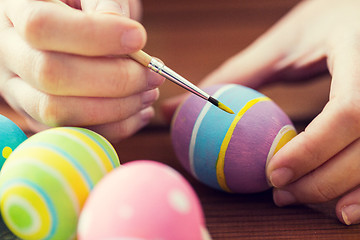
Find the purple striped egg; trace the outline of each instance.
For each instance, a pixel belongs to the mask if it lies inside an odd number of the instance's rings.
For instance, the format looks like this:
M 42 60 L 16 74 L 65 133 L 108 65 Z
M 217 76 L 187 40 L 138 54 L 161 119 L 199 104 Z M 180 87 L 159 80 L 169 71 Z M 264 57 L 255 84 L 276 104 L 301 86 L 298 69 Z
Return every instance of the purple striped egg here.
M 186 170 L 201 182 L 216 189 L 237 193 L 252 193 L 264 191 L 270 188 L 265 175 L 266 162 L 285 144 L 296 135 L 296 131 L 290 119 L 277 104 L 261 93 L 250 88 L 233 84 L 216 85 L 203 89 L 208 93 L 233 110 L 235 114 L 229 114 L 197 96 L 192 95 L 179 106 L 173 118 L 171 129 L 172 144 L 177 157 Z

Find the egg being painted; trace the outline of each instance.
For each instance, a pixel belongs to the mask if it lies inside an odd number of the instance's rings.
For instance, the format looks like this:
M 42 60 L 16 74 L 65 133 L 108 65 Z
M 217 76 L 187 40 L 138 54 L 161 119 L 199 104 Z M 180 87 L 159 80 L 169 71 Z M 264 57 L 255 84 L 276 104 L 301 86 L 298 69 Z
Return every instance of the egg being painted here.
M 5 161 L 15 149 L 17 146 L 27 139 L 27 137 L 25 134 L 16 124 L 6 117 L 0 114 L 0 154 L 1 152 L 0 159 L 0 168 L 2 167 Z
M 103 176 L 119 165 L 119 159 L 114 149 L 106 139 L 92 131 L 80 128 L 63 127 L 51 129 L 35 134 L 18 146 L 4 164 L 0 177 L 0 205 L 1 213 L 5 223 L 14 234 L 23 239 L 47 239 L 64 240 L 76 238 L 76 231 L 79 214 L 90 191 Z
M 171 130 L 172 143 L 176 154 L 183 166 L 195 177 L 200 181 L 213 188 L 229 192 L 242 193 L 252 193 L 264 191 L 270 188 L 266 178 L 265 169 L 267 161 L 285 144 L 296 135 L 296 131 L 289 117 L 270 99 L 256 90 L 239 85 L 227 84 L 208 87 L 205 91 L 233 110 L 235 114 L 228 114 L 200 98 L 194 95 L 186 99 L 178 108 L 173 118 Z
M 149 160 L 138 160 L 124 164 L 104 177 L 96 186 L 89 196 L 82 211 L 78 227 L 78 240 L 84 240 L 113 239 L 129 239 L 143 240 L 147 239 L 182 240 L 210 240 L 210 237 L 206 229 L 204 217 L 198 197 L 188 182 L 176 171 L 168 166 L 161 163 Z

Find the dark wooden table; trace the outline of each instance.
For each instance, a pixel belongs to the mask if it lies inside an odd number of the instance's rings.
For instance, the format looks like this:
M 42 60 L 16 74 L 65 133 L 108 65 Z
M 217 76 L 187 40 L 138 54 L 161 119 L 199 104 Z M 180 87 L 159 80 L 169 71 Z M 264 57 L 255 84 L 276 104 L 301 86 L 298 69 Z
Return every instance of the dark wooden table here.
M 161 87 L 161 97 L 156 105 L 157 115 L 151 125 L 142 130 L 134 136 L 115 145 L 118 154 L 122 163 L 135 160 L 148 159 L 166 163 L 181 172 L 190 182 L 196 191 L 201 201 L 206 218 L 207 226 L 211 235 L 214 240 L 239 239 L 360 239 L 360 226 L 345 226 L 336 219 L 333 202 L 311 206 L 294 206 L 283 208 L 278 208 L 273 204 L 271 191 L 247 195 L 223 193 L 204 186 L 184 171 L 175 157 L 170 139 L 170 130 L 162 118 L 159 109 L 162 101 L 173 95 L 184 92 L 181 88 L 167 82 Z M 224 1 L 208 0 L 187 0 L 177 1 L 155 0 L 144 0 L 144 15 L 143 22 L 148 32 L 148 43 L 146 48 L 148 52 L 161 58 L 170 66 L 196 83 L 227 58 L 244 48 L 294 6 L 299 0 L 228 0 Z M 327 89 L 329 84 L 329 77 L 325 76 L 310 84 L 304 84 L 295 88 L 279 85 L 261 90 L 276 101 L 291 117 L 300 132 L 326 102 L 328 91 L 319 92 L 319 89 Z M 0 113 L 8 117 L 18 124 L 28 135 L 32 135 L 23 119 L 9 108 L 5 103 L 0 102 Z M 0 223 L 0 239 L 16 239 L 6 231 L 4 225 Z
M 324 204 L 308 206 L 294 206 L 283 208 L 279 208 L 273 204 L 271 191 L 255 194 L 230 194 L 211 189 L 198 182 L 191 176 L 185 172 L 177 160 L 172 147 L 168 128 L 164 127 L 150 127 L 143 130 L 131 138 L 116 146 L 116 149 L 122 162 L 144 159 L 156 160 L 167 164 L 180 171 L 190 182 L 195 189 L 201 201 L 206 218 L 207 226 L 213 239 L 288 239 L 360 239 L 360 226 L 345 226 L 337 220 L 334 211 L 334 201 Z M 295 123 L 300 131 L 304 127 L 303 123 Z

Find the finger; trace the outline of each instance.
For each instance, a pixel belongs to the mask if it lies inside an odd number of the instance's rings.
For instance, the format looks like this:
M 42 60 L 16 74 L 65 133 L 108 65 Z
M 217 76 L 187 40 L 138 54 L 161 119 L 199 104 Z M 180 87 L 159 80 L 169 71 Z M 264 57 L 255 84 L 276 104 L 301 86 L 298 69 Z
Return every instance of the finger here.
M 277 205 L 280 206 L 297 203 L 315 203 L 326 202 L 336 198 L 356 187 L 360 185 L 360 180 L 358 170 L 360 167 L 360 162 L 358 157 L 360 154 L 360 140 L 356 140 L 345 149 L 324 164 L 315 171 L 306 175 L 297 181 L 284 187 L 284 188 L 274 190 L 274 200 Z
M 67 125 L 84 126 L 88 126 L 120 121 L 126 119 L 140 111 L 148 107 L 158 98 L 159 94 L 157 89 L 124 98 L 100 98 L 78 97 L 64 97 L 45 94 L 31 87 L 19 78 L 15 77 L 4 84 L 4 97 L 17 109 L 21 109 L 34 119 L 49 126 L 63 126 Z
M 130 13 L 129 2 L 128 0 L 83 0 L 81 1 L 82 5 L 82 10 L 86 12 L 93 13 L 95 12 L 100 13 L 110 13 L 115 14 L 121 16 L 130 17 Z
M 38 49 L 63 52 L 91 56 L 127 54 L 143 48 L 146 40 L 146 33 L 141 24 L 126 17 L 116 16 L 109 14 L 89 14 L 75 9 L 51 2 L 43 1 L 17 0 L 12 2 L 6 10 L 6 14 L 16 29 L 20 34 L 29 44 Z
M 334 156 L 352 142 L 358 137 L 358 131 L 357 126 L 351 126 L 349 123 L 347 118 L 338 113 L 342 111 L 343 105 L 329 104 L 324 109 L 322 113 L 317 116 L 307 127 L 303 132 L 296 136 L 277 152 L 274 157 L 270 160 L 266 171 L 269 179 L 273 186 L 277 187 L 281 187 L 297 179 L 314 170 L 321 165 Z
M 308 43 L 315 40 L 307 41 L 306 36 L 299 37 L 297 33 L 306 31 L 308 26 L 302 21 L 309 16 L 309 7 L 312 8 L 307 2 L 302 2 L 293 9 L 272 27 L 249 46 L 241 52 L 228 60 L 201 82 L 201 86 L 205 86 L 222 83 L 236 83 L 256 88 L 265 83 L 284 80 L 301 80 L 310 78 L 326 71 L 325 52 L 323 46 L 316 46 L 316 50 Z
M 360 49 L 356 51 L 354 45 L 347 44 L 341 45 L 340 49 L 332 50 L 337 53 L 333 57 L 333 62 L 331 69 L 333 76 L 330 96 L 330 100 L 323 110 L 309 125 L 303 132 L 294 138 L 280 150 L 271 160 L 268 165 L 267 172 L 268 177 L 274 186 L 281 187 L 299 178 L 309 172 L 314 170 L 354 141 L 360 136 L 360 98 L 358 93 L 360 90 L 360 84 L 358 80 L 360 77 L 360 72 L 357 67 L 360 62 Z
M 25 116 L 25 120 L 27 124 L 27 125 L 31 131 L 35 133 L 38 132 L 44 131 L 51 128 L 51 127 L 48 126 L 35 120 L 30 116 L 27 114 L 23 114 L 25 113 L 21 114 Z
M 133 135 L 142 128 L 147 125 L 154 116 L 154 109 L 151 107 L 144 109 L 138 113 L 132 116 L 127 119 L 115 122 L 86 127 L 98 133 L 103 136 L 112 143 L 116 143 Z M 45 125 L 40 123 L 29 116 L 26 119 L 27 124 L 32 131 L 37 132 L 45 130 L 49 128 L 49 127 Z
M 277 63 L 283 59 L 286 51 L 285 44 L 278 34 L 283 31 L 282 23 L 274 25 L 274 27 L 268 30 L 265 34 L 261 36 L 244 50 L 227 60 L 223 64 L 204 79 L 199 85 L 203 87 L 209 86 L 214 84 L 231 83 L 235 83 L 244 85 L 255 88 L 262 84 L 265 80 L 266 77 L 272 74 Z M 278 44 L 280 40 L 283 44 Z
M 275 63 L 281 60 L 283 54 L 283 50 L 278 48 L 267 48 L 272 44 L 269 38 L 264 37 L 259 39 L 254 43 L 243 51 L 236 55 L 230 58 L 219 67 L 216 69 L 201 82 L 198 86 L 204 87 L 216 84 L 233 83 L 245 85 L 252 88 L 256 88 L 265 82 L 267 77 L 273 74 Z
M 131 18 L 137 21 L 140 21 L 142 16 L 143 10 L 141 0 L 131 0 L 133 1 L 129 1 L 130 7 L 129 5 L 130 11 L 130 18 Z
M 276 46 L 281 45 L 282 40 L 274 41 L 270 41 L 266 35 L 245 49 L 245 50 L 230 58 L 205 78 L 199 85 L 202 87 L 210 86 L 216 84 L 223 84 L 232 83 L 244 85 L 255 89 L 265 84 L 284 81 L 292 81 L 292 82 L 311 79 L 327 71 L 325 56 L 322 50 L 316 52 L 310 53 L 309 52 L 292 54 L 290 49 L 284 49 L 284 46 Z M 294 45 L 298 44 L 295 41 Z
M 144 109 L 136 114 L 124 120 L 107 124 L 88 127 L 92 130 L 101 134 L 111 142 L 115 143 L 131 136 L 148 124 L 155 114 L 153 107 L 149 107 Z
M 76 55 L 44 51 L 40 51 L 30 48 L 17 34 L 13 29 L 9 28 L 0 35 L 0 50 L 2 53 L 3 60 L 8 69 L 17 74 L 23 79 L 38 89 L 47 93 L 56 95 L 101 97 L 105 96 L 110 97 L 123 97 L 139 93 L 143 91 L 155 88 L 162 84 L 164 79 L 158 75 L 150 71 L 134 61 L 126 58 L 96 57 L 87 57 Z
M 142 6 L 140 0 L 100 0 L 92 1 L 94 0 L 82 0 L 82 7 L 83 11 L 89 12 L 106 13 L 129 17 L 134 20 L 139 21 L 141 17 L 142 13 Z
M 328 52 L 328 66 L 333 78 L 331 86 L 330 99 L 341 99 L 344 103 L 352 105 L 358 105 L 359 102 L 353 100 L 359 100 L 359 95 L 357 91 L 360 89 L 360 80 L 359 82 L 360 71 L 359 67 L 360 61 L 360 49 L 359 45 L 360 37 L 358 33 L 360 32 L 360 27 L 355 24 L 347 27 L 349 34 L 342 36 L 337 36 L 337 38 L 329 43 Z M 358 116 L 358 112 L 354 112 L 354 115 Z
M 339 220 L 345 224 L 347 225 L 358 224 L 360 223 L 360 187 L 357 187 L 356 189 L 351 192 L 347 194 L 339 200 L 336 206 L 336 214 Z

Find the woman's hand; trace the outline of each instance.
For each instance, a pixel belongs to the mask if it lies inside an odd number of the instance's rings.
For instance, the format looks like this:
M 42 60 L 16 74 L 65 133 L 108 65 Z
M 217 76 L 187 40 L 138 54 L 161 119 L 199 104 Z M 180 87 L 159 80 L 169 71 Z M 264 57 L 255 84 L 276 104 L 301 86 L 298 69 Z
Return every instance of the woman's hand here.
M 31 0 L 5 0 L 0 2 L 0 92 L 2 97 L 16 110 L 26 116 L 31 126 L 38 130 L 48 126 L 77 126 L 86 127 L 96 131 L 113 142 L 131 135 L 148 123 L 155 112 L 151 106 L 158 97 L 157 87 L 163 82 L 162 78 L 144 68 L 134 61 L 126 57 L 126 54 L 142 49 L 146 41 L 146 32 L 142 25 L 129 17 L 139 17 L 140 6 L 138 1 L 114 0 L 98 0 L 66 1 L 67 6 L 54 0 L 43 1 Z
M 269 179 L 274 186 L 274 201 L 279 206 L 302 203 L 316 203 L 325 202 L 340 197 L 336 207 L 336 212 L 339 220 L 346 224 L 354 224 L 360 222 L 360 108 L 360 0 L 309 0 L 303 1 L 283 18 L 278 23 L 246 49 L 226 62 L 202 82 L 201 86 L 223 83 L 237 83 L 256 88 L 266 83 L 274 81 L 293 81 L 305 80 L 328 70 L 332 76 L 331 88 L 328 103 L 320 114 L 310 123 L 306 129 L 287 144 L 272 158 L 268 165 L 266 173 Z M 170 116 L 181 99 L 175 99 L 167 103 L 164 107 L 165 114 Z

